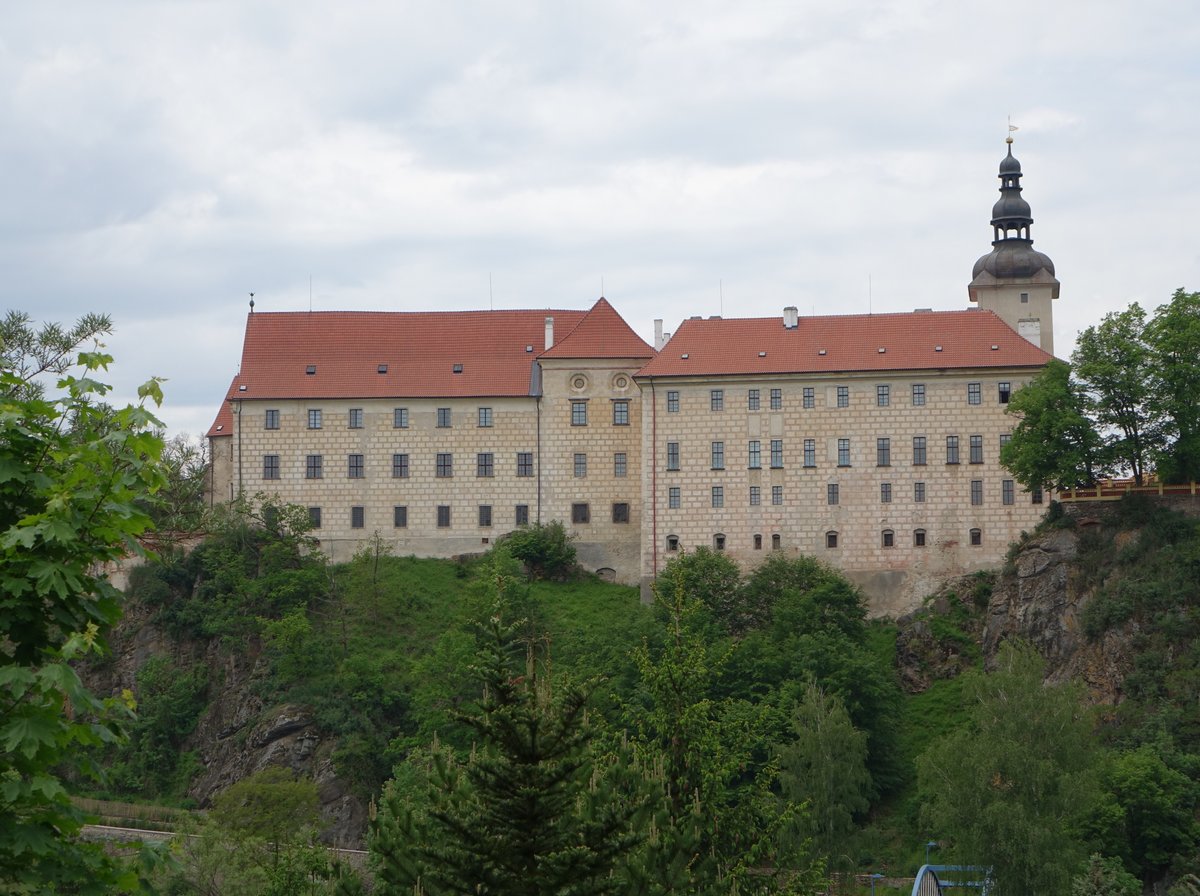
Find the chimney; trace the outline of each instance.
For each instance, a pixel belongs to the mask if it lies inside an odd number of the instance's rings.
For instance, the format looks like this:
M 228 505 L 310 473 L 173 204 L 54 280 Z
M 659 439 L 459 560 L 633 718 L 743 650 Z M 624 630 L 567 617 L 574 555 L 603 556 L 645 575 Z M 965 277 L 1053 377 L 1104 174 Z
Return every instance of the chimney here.
M 548 315 L 545 319 L 545 349 L 548 350 L 554 345 L 554 318 Z
M 795 329 L 798 325 L 798 308 L 795 306 L 788 306 L 783 309 L 783 324 L 786 329 Z
M 665 343 L 663 331 L 663 319 L 654 319 L 654 346 L 656 351 L 661 349 Z

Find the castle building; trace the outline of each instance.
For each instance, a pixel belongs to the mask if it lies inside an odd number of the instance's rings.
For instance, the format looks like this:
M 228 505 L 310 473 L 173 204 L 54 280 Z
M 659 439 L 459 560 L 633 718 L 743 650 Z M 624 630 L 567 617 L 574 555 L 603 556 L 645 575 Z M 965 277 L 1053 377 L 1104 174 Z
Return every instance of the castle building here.
M 346 559 L 377 531 L 401 553 L 443 557 L 484 551 L 495 538 L 522 524 L 560 519 L 575 537 L 580 562 L 588 569 L 644 589 L 677 552 L 708 546 L 752 567 L 771 551 L 813 555 L 842 569 L 866 590 L 875 613 L 903 613 L 945 576 L 998 565 L 1012 540 L 1037 523 L 1044 496 L 1023 492 L 998 460 L 1014 421 L 1004 413 L 1010 397 L 1052 358 L 1052 305 L 1060 290 L 1050 258 L 1032 249 L 1030 207 L 1020 195 L 1021 170 L 1010 148 L 1000 167 L 1001 197 L 993 209 L 994 249 L 974 265 L 970 310 L 801 317 L 794 306 L 769 319 L 686 319 L 658 351 L 641 340 L 603 297 L 587 311 L 381 312 L 252 313 L 248 317 L 241 365 L 211 430 L 213 501 L 262 492 L 308 508 L 318 539 L 334 559 Z

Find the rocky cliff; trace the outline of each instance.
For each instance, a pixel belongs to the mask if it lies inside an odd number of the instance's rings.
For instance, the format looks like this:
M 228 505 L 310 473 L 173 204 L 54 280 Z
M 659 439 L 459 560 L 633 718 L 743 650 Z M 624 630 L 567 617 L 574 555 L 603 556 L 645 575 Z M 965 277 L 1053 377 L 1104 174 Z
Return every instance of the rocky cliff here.
M 85 681 L 97 693 L 117 693 L 125 687 L 137 693 L 138 670 L 152 657 L 167 656 L 180 667 L 200 662 L 208 671 L 207 707 L 181 749 L 195 752 L 200 767 L 187 792 L 200 808 L 208 807 L 213 796 L 235 782 L 271 765 L 284 766 L 316 783 L 321 803 L 322 838 L 327 844 L 347 847 L 360 846 L 367 826 L 367 807 L 335 772 L 332 756 L 336 743 L 322 735 L 305 707 L 294 705 L 265 705 L 255 686 L 264 673 L 261 645 L 253 641 L 234 649 L 215 643 L 172 639 L 155 624 L 153 611 L 138 601 L 128 601 L 122 619 L 110 637 L 114 655 L 100 665 L 85 670 Z

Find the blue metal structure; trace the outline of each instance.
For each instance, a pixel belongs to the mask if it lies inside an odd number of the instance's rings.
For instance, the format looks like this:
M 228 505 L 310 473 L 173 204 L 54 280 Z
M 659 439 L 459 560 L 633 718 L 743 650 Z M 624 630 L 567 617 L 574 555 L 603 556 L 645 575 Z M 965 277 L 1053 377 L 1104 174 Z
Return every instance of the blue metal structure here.
M 980 896 L 987 896 L 990 889 L 990 869 L 977 866 L 949 865 L 935 865 L 925 864 L 920 868 L 914 881 L 911 896 L 943 896 L 944 891 L 953 888 L 970 888 L 980 890 Z

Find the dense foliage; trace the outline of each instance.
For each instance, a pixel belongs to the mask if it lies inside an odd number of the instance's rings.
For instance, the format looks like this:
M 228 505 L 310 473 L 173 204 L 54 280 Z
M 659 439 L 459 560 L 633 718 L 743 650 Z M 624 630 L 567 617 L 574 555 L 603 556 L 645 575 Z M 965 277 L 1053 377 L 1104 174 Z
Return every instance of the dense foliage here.
M 137 888 L 137 877 L 98 847 L 77 839 L 84 818 L 70 803 L 62 782 L 66 774 L 100 778 L 100 768 L 88 761 L 82 750 L 120 741 L 132 714 L 130 696 L 100 698 L 84 688 L 72 662 L 105 650 L 107 631 L 118 615 L 118 592 L 101 572 L 100 565 L 139 551 L 136 537 L 146 531 L 151 520 L 139 507 L 164 481 L 158 462 L 163 445 L 154 430 L 158 423 L 143 402 L 162 400 L 156 380 L 141 387 L 142 403 L 115 409 L 102 402 L 109 388 L 95 378 L 112 360 L 99 350 L 76 352 L 81 343 L 94 340 L 111 329 L 107 318 L 90 316 L 68 331 L 51 324 L 35 332 L 26 315 L 10 312 L 0 325 L 0 752 L 0 887 L 5 892 L 106 893 Z
M 1200 292 L 1178 291 L 1149 318 L 1136 302 L 1126 311 L 1110 313 L 1099 324 L 1081 331 L 1071 365 L 1052 360 L 1036 378 L 1015 393 L 1007 411 L 1021 418 L 1001 456 L 1002 462 L 1026 488 L 1069 488 L 1092 483 L 1097 476 L 1115 473 L 1131 474 L 1139 484 L 1151 470 L 1166 482 L 1183 482 L 1200 480 L 1200 299 Z

